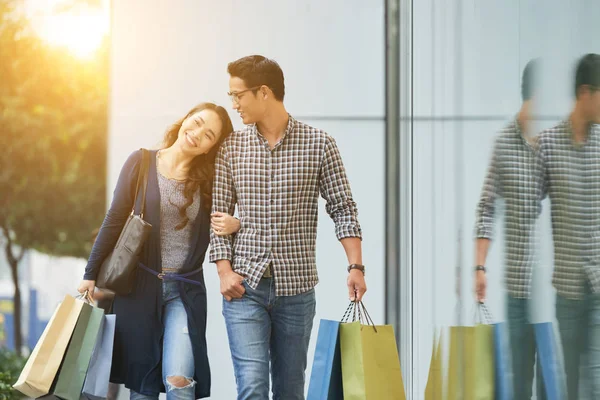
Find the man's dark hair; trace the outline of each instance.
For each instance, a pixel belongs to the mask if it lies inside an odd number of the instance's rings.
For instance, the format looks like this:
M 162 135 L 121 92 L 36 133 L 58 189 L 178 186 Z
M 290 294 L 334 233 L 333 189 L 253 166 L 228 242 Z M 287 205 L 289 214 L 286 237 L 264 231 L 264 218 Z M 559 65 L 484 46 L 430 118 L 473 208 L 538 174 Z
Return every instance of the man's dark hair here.
M 539 59 L 533 59 L 528 62 L 523 71 L 521 83 L 521 88 L 522 100 L 526 101 L 531 99 L 537 91 L 538 78 L 539 68 Z
M 575 96 L 578 96 L 580 87 L 584 85 L 590 85 L 594 91 L 600 89 L 600 55 L 591 53 L 582 57 L 577 64 L 575 76 Z
M 275 98 L 279 101 L 283 101 L 285 93 L 284 77 L 283 72 L 277 62 L 260 55 L 251 55 L 239 59 L 228 64 L 228 72 L 230 76 L 239 78 L 243 80 L 248 88 L 250 88 L 264 85 L 268 87 L 273 91 Z M 252 92 L 256 93 L 256 89 Z

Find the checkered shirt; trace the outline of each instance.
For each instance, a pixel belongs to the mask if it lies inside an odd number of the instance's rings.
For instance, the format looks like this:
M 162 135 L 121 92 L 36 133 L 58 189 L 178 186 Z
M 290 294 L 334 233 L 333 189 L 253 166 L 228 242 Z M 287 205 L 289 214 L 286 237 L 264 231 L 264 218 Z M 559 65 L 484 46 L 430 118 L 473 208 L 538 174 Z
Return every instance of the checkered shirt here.
M 249 125 L 244 129 L 234 132 L 224 143 L 217 158 L 213 196 L 213 212 L 233 213 L 237 204 L 242 229 L 234 236 L 217 236 L 211 231 L 210 261 L 230 260 L 235 271 L 244 276 L 250 287 L 256 288 L 269 263 L 271 263 L 277 296 L 290 296 L 305 292 L 313 288 L 318 282 L 315 255 L 319 193 L 326 201 L 326 211 L 334 221 L 337 238 L 363 237 L 357 217 L 357 210 L 338 148 L 333 138 L 324 132 L 296 120 L 290 116 L 287 128 L 282 139 L 271 149 L 266 139 L 260 133 L 255 125 Z
M 540 160 L 543 168 L 544 190 L 550 198 L 554 249 L 554 264 L 553 284 L 560 296 L 575 300 L 582 299 L 586 290 L 587 283 L 594 293 L 600 292 L 600 126 L 591 126 L 586 144 L 578 144 L 573 141 L 570 120 L 565 120 L 555 127 L 542 132 L 540 136 Z
M 524 137 L 516 119 L 502 130 L 495 142 L 492 156 L 476 213 L 475 237 L 480 238 L 492 239 L 494 221 L 495 203 L 498 198 L 503 198 L 505 203 L 505 231 L 506 249 L 505 256 L 506 272 L 505 277 L 508 294 L 517 298 L 529 298 L 531 294 L 531 284 L 536 245 L 535 224 L 541 210 L 541 188 L 536 150 Z

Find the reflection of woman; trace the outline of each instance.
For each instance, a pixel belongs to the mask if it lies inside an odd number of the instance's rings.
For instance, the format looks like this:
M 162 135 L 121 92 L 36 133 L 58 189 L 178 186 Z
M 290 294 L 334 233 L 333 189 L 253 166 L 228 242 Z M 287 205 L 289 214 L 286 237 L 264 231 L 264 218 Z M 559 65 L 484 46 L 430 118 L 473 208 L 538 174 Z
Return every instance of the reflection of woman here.
M 167 399 L 192 399 L 210 396 L 210 374 L 205 337 L 207 307 L 205 286 L 202 266 L 209 241 L 211 199 L 215 157 L 220 145 L 233 129 L 227 113 L 223 108 L 210 103 L 197 106 L 167 131 L 162 150 L 151 151 L 144 219 L 152 225 L 152 231 L 143 249 L 133 291 L 127 296 L 115 296 L 113 310 L 116 315 L 116 325 L 111 382 L 124 383 L 131 391 L 131 399 L 157 399 L 160 392 L 167 392 Z M 111 205 L 93 247 L 79 291 L 94 291 L 96 275 L 101 264 L 113 248 L 133 207 L 137 177 L 141 162 L 141 152 L 134 152 L 127 160 L 121 172 Z M 239 224 L 234 218 L 224 215 L 226 225 Z

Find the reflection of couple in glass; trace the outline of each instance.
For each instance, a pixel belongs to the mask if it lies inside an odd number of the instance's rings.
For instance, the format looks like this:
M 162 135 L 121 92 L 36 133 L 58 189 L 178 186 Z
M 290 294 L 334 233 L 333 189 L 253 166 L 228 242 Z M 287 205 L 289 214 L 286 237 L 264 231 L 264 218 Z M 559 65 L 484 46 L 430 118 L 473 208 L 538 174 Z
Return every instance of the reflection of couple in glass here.
M 350 298 L 360 300 L 366 291 L 361 246 L 361 229 L 357 219 L 357 210 L 338 148 L 332 137 L 295 119 L 287 113 L 283 103 L 285 90 L 283 72 L 275 61 L 259 56 L 248 56 L 229 64 L 229 93 L 233 106 L 247 126 L 235 132 L 225 108 L 206 102 L 194 108 L 168 130 L 161 150 L 151 151 L 144 218 L 153 226 L 140 257 L 140 264 L 132 294 L 114 297 L 113 310 L 117 317 L 111 382 L 125 384 L 131 391 L 131 399 L 157 399 L 160 392 L 167 392 L 167 398 L 193 399 L 210 396 L 210 372 L 206 344 L 207 302 L 202 266 L 210 242 L 210 258 L 217 266 L 223 298 L 223 313 L 228 335 L 239 399 L 268 399 L 270 372 L 274 399 L 303 399 L 308 346 L 315 312 L 315 286 L 318 281 L 315 256 L 318 198 L 322 196 L 348 259 L 348 291 Z M 142 159 L 141 152 L 136 151 L 127 159 L 119 177 L 113 200 L 92 250 L 79 291 L 93 291 L 100 265 L 112 250 L 134 205 L 136 182 Z M 239 219 L 232 217 L 237 205 Z
M 568 399 L 578 399 L 580 362 L 583 352 L 587 355 L 585 368 L 589 373 L 589 389 L 594 399 L 600 398 L 600 128 L 600 55 L 588 54 L 581 58 L 576 66 L 574 85 L 575 104 L 570 116 L 554 127 L 544 131 L 535 137 L 531 136 L 532 104 L 538 92 L 533 89 L 537 61 L 530 62 L 524 70 L 522 83 L 523 105 L 515 120 L 508 125 L 497 138 L 477 211 L 475 276 L 477 297 L 481 301 L 485 301 L 487 284 L 485 263 L 493 229 L 495 199 L 501 197 L 505 200 L 506 276 L 508 323 L 512 352 L 515 399 L 531 399 L 536 353 L 530 306 L 531 288 L 534 264 L 535 223 L 540 213 L 542 199 L 548 196 L 550 200 L 554 251 L 553 284 L 556 290 L 556 313 L 563 350 L 568 395 Z M 541 377 L 538 370 L 538 398 L 544 394 Z

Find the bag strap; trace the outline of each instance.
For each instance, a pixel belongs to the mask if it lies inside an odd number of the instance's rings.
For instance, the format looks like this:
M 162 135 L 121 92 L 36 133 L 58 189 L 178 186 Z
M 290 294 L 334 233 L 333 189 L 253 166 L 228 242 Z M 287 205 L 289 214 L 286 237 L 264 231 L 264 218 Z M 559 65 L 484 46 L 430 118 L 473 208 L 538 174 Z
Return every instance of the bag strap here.
M 377 329 L 374 323 L 366 309 L 362 301 L 352 301 L 349 305 L 341 320 L 341 323 L 345 323 L 359 321 L 363 325 L 368 325 L 372 327 L 377 334 Z M 352 317 L 352 320 L 349 318 Z
M 149 151 L 145 149 L 141 148 L 140 150 L 142 154 L 142 159 L 137 179 L 135 196 L 132 211 L 132 215 L 135 214 L 135 208 L 140 190 L 141 188 L 142 194 L 142 200 L 140 210 L 140 218 L 144 219 L 143 218 L 145 208 L 147 185 L 148 181 L 149 159 Z
M 484 324 L 489 325 L 493 323 L 493 318 L 491 313 L 489 309 L 485 303 L 477 303 L 476 308 L 474 314 L 474 322 L 477 324 Z

